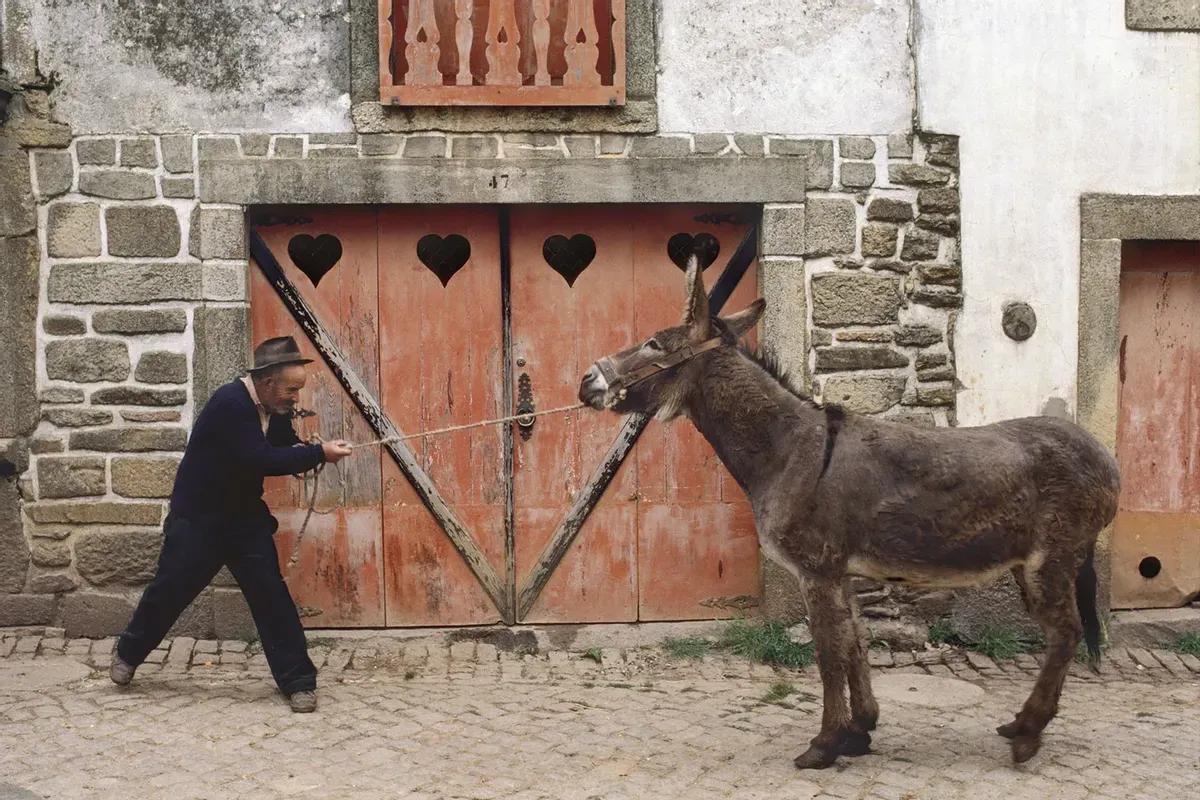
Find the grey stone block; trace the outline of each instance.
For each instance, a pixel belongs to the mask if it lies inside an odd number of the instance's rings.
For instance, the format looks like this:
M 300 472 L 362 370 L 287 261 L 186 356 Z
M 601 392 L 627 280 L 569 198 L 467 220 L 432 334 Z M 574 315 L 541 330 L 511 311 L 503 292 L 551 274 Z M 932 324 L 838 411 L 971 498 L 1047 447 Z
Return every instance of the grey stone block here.
M 172 173 L 193 173 L 193 137 L 189 134 L 179 134 L 161 136 L 160 144 L 162 149 L 164 169 Z
M 888 171 L 891 183 L 917 186 L 942 185 L 948 183 L 950 172 L 927 165 L 890 163 Z
M 78 580 L 70 575 L 61 573 L 47 573 L 32 577 L 29 584 L 31 592 L 38 594 L 61 594 L 76 590 L 79 585 Z
M 56 597 L 51 594 L 7 594 L 0 594 L 0 627 L 36 625 L 46 625 L 52 623 L 54 619 L 57 601 Z
M 43 410 L 42 418 L 59 427 L 88 427 L 112 423 L 113 416 L 111 412 L 103 410 L 87 408 L 52 408 Z
M 247 156 L 252 156 L 259 157 L 266 156 L 269 150 L 271 135 L 263 133 L 246 133 L 240 135 L 242 153 Z
M 686 136 L 640 136 L 632 138 L 631 155 L 635 157 L 683 157 L 691 154 L 691 138 Z
M 76 155 L 81 165 L 111 166 L 116 163 L 116 141 L 112 139 L 83 139 L 76 142 Z
M 162 533 L 158 530 L 129 530 L 125 531 L 103 531 L 85 532 L 77 536 L 74 546 L 75 564 L 79 573 L 91 583 L 101 585 L 113 583 L 124 584 L 136 584 L 148 582 L 153 576 L 162 544 Z
M 953 187 L 923 188 L 918 193 L 918 206 L 922 213 L 928 212 L 943 213 L 957 213 L 959 209 L 959 196 L 958 189 Z
M 126 427 L 128 428 L 106 429 L 72 432 L 69 441 L 71 450 L 86 450 L 111 453 L 120 452 L 176 451 L 182 451 L 186 444 L 187 435 L 185 429 L 164 427 L 148 428 Z
M 457 136 L 452 139 L 451 146 L 451 156 L 455 158 L 496 158 L 498 154 L 498 142 L 496 138 L 491 136 Z
M 904 134 L 892 134 L 888 136 L 888 155 L 889 159 L 900 159 L 911 158 L 913 155 L 913 140 L 911 134 Z
M 60 503 L 46 504 L 36 503 L 27 505 L 25 509 L 30 519 L 39 524 L 83 525 L 92 524 L 117 525 L 121 524 L 142 525 L 158 525 L 162 522 L 163 506 L 158 503 L 123 503 L 90 501 L 83 503 Z
M 807 255 L 825 255 L 851 253 L 855 250 L 857 222 L 855 202 L 848 200 L 812 198 L 805 205 L 805 242 Z
M 157 351 L 143 354 L 139 360 L 135 372 L 135 379 L 143 383 L 160 384 L 181 384 L 186 382 L 188 377 L 187 355 L 180 353 Z
M 34 164 L 39 196 L 44 199 L 54 197 L 65 193 L 70 190 L 73 182 L 73 164 L 69 153 L 58 151 L 39 151 L 34 154 Z
M 31 187 L 31 180 L 28 155 L 9 138 L 0 136 L 0 237 L 19 236 L 33 232 L 36 226 L 36 218 Z
M 101 405 L 133 405 L 166 406 L 181 405 L 186 402 L 186 391 L 182 389 L 155 389 L 127 386 L 119 386 L 94 391 L 91 396 L 91 403 Z
M 191 177 L 177 177 L 163 176 L 161 179 L 162 193 L 165 198 L 179 198 L 186 199 L 195 197 L 195 180 Z
M 78 257 L 97 256 L 101 253 L 100 232 L 99 205 L 94 203 L 69 203 L 63 202 L 51 205 L 48 213 L 47 232 L 47 246 L 49 255 L 56 257 Z
M 62 597 L 59 617 L 67 637 L 101 638 L 120 634 L 125 628 L 132 616 L 134 603 L 125 597 L 105 595 L 89 592 L 76 592 Z
M 935 233 L 916 228 L 910 228 L 905 231 L 901 254 L 901 258 L 906 261 L 928 260 L 937 258 L 942 237 Z
M 50 568 L 68 567 L 71 563 L 71 555 L 69 547 L 65 541 L 55 541 L 43 539 L 37 539 L 31 547 L 31 563 L 38 566 Z
M 923 133 L 919 136 L 926 149 L 925 161 L 929 164 L 948 167 L 957 170 L 959 162 L 958 137 L 948 135 Z
M 959 232 L 959 218 L 957 214 L 945 214 L 923 213 L 918 215 L 916 222 L 917 226 L 924 229 L 934 231 L 950 237 L 956 237 Z
M 123 167 L 156 168 L 158 164 L 157 150 L 154 139 L 150 138 L 120 139 L 119 165 Z
M 876 325 L 898 322 L 898 312 L 903 302 L 898 279 L 893 276 L 838 273 L 819 273 L 811 278 L 813 320 L 815 324 L 827 326 L 840 326 L 858 324 Z
M 594 158 L 597 154 L 597 144 L 595 136 L 564 136 L 564 142 L 571 157 L 576 158 Z
M 862 238 L 862 255 L 869 257 L 880 257 L 893 258 L 896 254 L 898 239 L 898 228 L 894 225 L 883 223 L 868 223 L 863 227 Z
M 1081 201 L 1081 236 L 1085 239 L 1171 239 L 1200 240 L 1200 195 L 1156 196 L 1084 195 Z
M 47 334 L 63 336 L 84 334 L 87 330 L 87 326 L 84 320 L 77 317 L 61 315 L 54 315 L 43 318 L 43 329 Z
M 216 388 L 241 374 L 248 365 L 249 343 L 249 308 L 244 307 L 203 307 L 195 311 L 193 369 L 193 393 L 194 407 L 197 415 Z
M 307 152 L 307 157 L 312 159 L 335 158 L 357 158 L 359 154 L 357 147 L 323 146 L 325 147 L 310 147 Z
M 64 403 L 81 403 L 86 398 L 83 389 L 72 387 L 51 387 L 41 391 L 38 397 L 39 401 L 43 403 L 61 404 Z
M 846 159 L 859 159 L 868 160 L 874 157 L 876 150 L 875 142 L 866 137 L 840 137 L 838 150 L 841 158 Z
M 248 640 L 257 638 L 258 634 L 250 611 L 240 590 L 232 589 L 214 589 L 212 593 L 214 631 L 216 638 L 223 640 L 228 639 L 237 639 Z
M 111 468 L 112 491 L 124 497 L 137 498 L 165 498 L 170 496 L 179 463 L 177 458 L 131 458 L 121 457 L 112 459 Z
M 362 137 L 361 150 L 363 156 L 393 156 L 399 153 L 404 141 L 404 136 L 393 134 L 373 134 Z
M 1159 31 L 1200 31 L 1200 3 L 1195 0 L 1126 0 L 1125 7 L 1127 28 L 1136 30 Z
M 867 188 L 873 185 L 876 177 L 876 173 L 874 164 L 863 162 L 844 162 L 840 168 L 840 183 L 847 188 Z
M 65 451 L 65 443 L 62 439 L 51 437 L 39 437 L 32 440 L 30 444 L 30 452 L 34 454 L 41 454 L 60 453 Z M 1 587 L 0 591 L 4 591 Z
M 403 154 L 405 158 L 443 158 L 446 153 L 446 137 L 441 135 L 418 135 L 408 137 L 405 143 Z
M 24 532 L 21 514 L 22 501 L 16 481 L 0 480 L 0 599 L 9 593 L 20 592 L 24 588 L 30 560 L 30 552 Z M 4 612 L 0 604 L 0 626 L 20 623 L 3 622 Z M 0 454 L 8 461 L 12 462 L 11 453 Z M 25 464 L 17 464 L 19 470 Z
M 247 238 L 244 214 L 238 209 L 219 209 L 200 206 L 198 210 L 198 217 L 194 214 L 189 251 L 203 260 L 211 259 L 244 260 L 247 254 Z
M 209 639 L 214 638 L 213 627 L 213 614 L 212 591 L 206 590 L 196 597 L 190 605 L 184 610 L 168 632 L 168 637 L 175 637 L 177 642 L 181 640 L 177 637 L 189 637 L 203 639 Z
M 908 356 L 886 347 L 864 346 L 853 346 L 841 347 L 836 346 L 816 349 L 816 372 L 828 372 L 899 368 L 909 365 Z
M 105 459 L 96 457 L 86 457 L 65 456 L 61 457 L 42 457 L 37 460 L 38 485 L 39 495 L 42 498 L 66 498 L 105 495 L 107 488 Z
M 742 154 L 755 157 L 762 156 L 765 151 L 764 139 L 762 136 L 750 134 L 736 134 L 734 137 L 735 144 Z
M 98 264 L 63 264 L 52 266 L 48 282 L 48 297 L 53 302 L 88 304 L 132 304 L 168 300 L 190 300 L 200 298 L 202 270 L 198 264 Z
M 97 311 L 92 320 L 93 329 L 98 333 L 139 334 L 182 332 L 187 328 L 187 313 L 182 309 L 145 310 L 141 309 L 114 309 Z
M 958 308 L 962 306 L 962 295 L 956 288 L 940 286 L 922 286 L 912 290 L 909 295 L 912 302 L 936 308 Z
M 237 138 L 221 136 L 222 137 L 198 137 L 197 147 L 198 161 L 201 163 L 214 160 L 236 159 L 240 156 Z
M 620 155 L 624 154 L 629 142 L 629 137 L 617 134 L 602 134 L 599 139 L 600 151 L 601 155 Z
M 278 136 L 274 138 L 273 152 L 273 156 L 277 158 L 299 158 L 303 157 L 304 149 L 304 142 L 302 138 L 294 136 Z
M 353 132 L 328 132 L 324 133 L 313 133 L 309 135 L 309 142 L 313 145 L 335 145 L 348 146 L 357 144 L 357 134 Z
M 176 410 L 157 410 L 123 409 L 120 413 L 122 418 L 127 421 L 134 422 L 177 422 L 181 420 L 182 416 L 181 412 Z
M 130 361 L 127 347 L 123 342 L 97 339 L 75 339 L 48 342 L 45 349 L 47 374 L 50 379 L 76 382 L 121 381 L 126 379 L 130 372 Z
M 109 253 L 114 256 L 131 257 L 173 257 L 179 254 L 181 239 L 181 231 L 176 210 L 170 206 L 119 206 L 108 208 L 105 213 Z
M 870 202 L 867 208 L 867 219 L 895 222 L 904 222 L 914 219 L 914 214 L 912 206 L 908 201 L 886 198 L 876 198 Z
M 787 206 L 769 205 L 764 207 L 762 219 L 761 248 L 763 255 L 802 256 L 805 252 L 805 207 L 801 205 Z
M 98 171 L 83 171 L 79 177 L 79 190 L 82 194 L 109 199 L 138 200 L 155 198 L 157 189 L 155 178 L 151 173 L 111 170 L 102 170 Z
M 871 414 L 880 413 L 898 405 L 903 395 L 906 383 L 904 377 L 894 376 L 866 376 L 844 377 L 839 376 L 826 379 L 822 387 L 822 402 L 834 404 L 858 413 Z

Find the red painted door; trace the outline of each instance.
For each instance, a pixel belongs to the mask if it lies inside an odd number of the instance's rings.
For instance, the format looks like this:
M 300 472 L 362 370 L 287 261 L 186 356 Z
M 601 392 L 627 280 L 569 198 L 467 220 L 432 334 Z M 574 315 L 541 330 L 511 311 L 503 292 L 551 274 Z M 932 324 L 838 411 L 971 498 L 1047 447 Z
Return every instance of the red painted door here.
M 1117 452 L 1122 474 L 1122 492 L 1112 540 L 1112 606 L 1118 608 L 1178 606 L 1200 593 L 1200 390 L 1200 250 L 1195 243 L 1128 242 L 1123 248 L 1119 320 L 1120 348 L 1118 437 Z
M 633 621 L 640 619 L 690 619 L 728 616 L 756 603 L 759 593 L 758 548 L 748 504 L 704 440 L 685 419 L 669 425 L 651 422 L 524 619 L 531 622 Z M 512 316 L 515 375 L 528 374 L 538 409 L 573 403 L 579 379 L 593 360 L 680 321 L 684 295 L 683 273 L 666 252 L 671 236 L 707 234 L 719 242 L 719 254 L 705 276 L 710 287 L 746 231 L 746 224 L 728 221 L 728 209 L 676 206 L 515 208 L 512 213 Z M 516 569 L 519 586 L 527 583 L 542 551 L 618 433 L 622 419 L 586 410 L 537 420 L 528 439 L 516 439 L 514 490 L 516 509 Z M 755 270 L 750 267 L 727 307 L 738 310 L 756 297 Z M 566 250 L 557 270 L 548 262 L 547 253 Z
M 525 384 L 538 410 L 574 404 L 579 378 L 592 360 L 678 322 L 683 307 L 683 273 L 667 254 L 671 237 L 706 235 L 718 251 L 705 277 L 710 289 L 748 227 L 732 209 L 675 206 L 514 208 L 432 206 L 290 211 L 287 223 L 256 227 L 291 282 L 393 426 L 408 435 L 505 416 L 515 410 Z M 624 422 L 615 415 L 580 411 L 539 418 L 531 428 L 492 426 L 410 439 L 405 444 L 502 588 L 490 594 L 388 453 L 368 449 L 323 472 L 317 506 L 292 569 L 287 563 L 308 499 L 292 477 L 269 480 L 268 500 L 281 522 L 278 540 L 286 576 L 309 625 L 324 627 L 486 624 L 514 618 L 516 594 L 527 585 L 577 495 L 586 487 Z M 748 503 L 690 422 L 650 423 L 559 562 L 548 564 L 548 581 L 521 621 L 592 622 L 726 617 L 755 605 L 759 592 L 758 549 Z M 254 339 L 291 333 L 316 360 L 302 403 L 318 413 L 301 427 L 362 443 L 377 437 L 258 269 L 251 269 Z M 752 265 L 726 307 L 738 311 L 758 294 Z

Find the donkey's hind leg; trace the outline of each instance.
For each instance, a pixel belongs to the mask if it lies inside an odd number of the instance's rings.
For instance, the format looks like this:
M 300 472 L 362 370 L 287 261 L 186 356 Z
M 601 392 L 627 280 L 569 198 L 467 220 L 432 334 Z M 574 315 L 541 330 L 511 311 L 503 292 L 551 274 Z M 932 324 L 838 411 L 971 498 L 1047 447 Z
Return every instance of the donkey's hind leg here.
M 823 687 L 823 712 L 820 732 L 811 740 L 810 747 L 795 759 L 794 764 L 800 769 L 820 769 L 832 765 L 838 756 L 866 753 L 870 740 L 866 731 L 855 731 L 846 695 L 849 654 L 855 634 L 851 610 L 840 579 L 811 578 L 804 582 L 805 597 L 808 608 L 818 667 Z
M 875 729 L 879 714 L 879 707 L 872 690 L 869 663 L 867 655 L 868 636 L 848 581 L 843 583 L 843 591 L 853 619 L 853 628 L 847 660 L 848 666 L 848 680 L 853 727 L 856 733 L 864 734 Z M 847 755 L 855 755 L 863 753 L 847 753 Z M 870 744 L 867 737 L 865 744 Z
M 1024 587 L 1034 616 L 1041 626 L 1047 641 L 1045 660 L 1031 694 L 1013 722 L 997 730 L 1010 739 L 1013 760 L 1018 763 L 1026 762 L 1037 753 L 1041 744 L 1041 732 L 1056 714 L 1063 684 L 1082 637 L 1083 629 L 1075 598 L 1076 560 L 1070 554 L 1061 554 L 1035 567 L 1028 565 L 1024 577 Z

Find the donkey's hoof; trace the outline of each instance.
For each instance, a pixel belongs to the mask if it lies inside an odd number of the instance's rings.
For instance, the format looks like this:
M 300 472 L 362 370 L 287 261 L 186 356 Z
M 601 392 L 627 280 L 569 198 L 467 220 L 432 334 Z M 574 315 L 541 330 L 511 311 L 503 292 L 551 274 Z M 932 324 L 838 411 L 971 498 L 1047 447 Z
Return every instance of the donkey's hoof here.
M 865 731 L 873 731 L 877 728 L 878 713 L 870 715 L 855 716 L 853 720 L 855 725 Z
M 1015 718 L 1012 722 L 998 726 L 995 731 L 1001 736 L 1007 739 L 1014 739 L 1018 734 L 1020 730 L 1020 720 Z
M 844 734 L 839 749 L 839 754 L 846 756 L 858 756 L 865 755 L 870 753 L 870 748 L 871 738 L 869 734 L 850 731 Z
M 794 759 L 795 766 L 799 769 L 823 769 L 832 765 L 835 761 L 838 754 L 835 750 L 812 745 L 803 753 Z
M 1026 762 L 1035 756 L 1040 748 L 1041 743 L 1039 734 L 1031 735 L 1019 735 L 1012 739 L 1011 744 L 1011 750 L 1014 763 L 1022 763 Z

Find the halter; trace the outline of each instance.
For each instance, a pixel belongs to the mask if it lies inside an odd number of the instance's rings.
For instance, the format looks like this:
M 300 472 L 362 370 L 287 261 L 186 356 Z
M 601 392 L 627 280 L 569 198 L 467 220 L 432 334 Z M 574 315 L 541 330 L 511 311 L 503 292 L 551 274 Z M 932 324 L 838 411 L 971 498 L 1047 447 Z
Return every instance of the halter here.
M 668 370 L 720 346 L 724 342 L 720 335 L 695 345 L 686 345 L 661 357 L 621 378 L 617 374 L 614 361 L 610 356 L 604 356 L 595 363 L 597 367 L 618 399 L 624 399 L 629 388 L 661 372 Z

